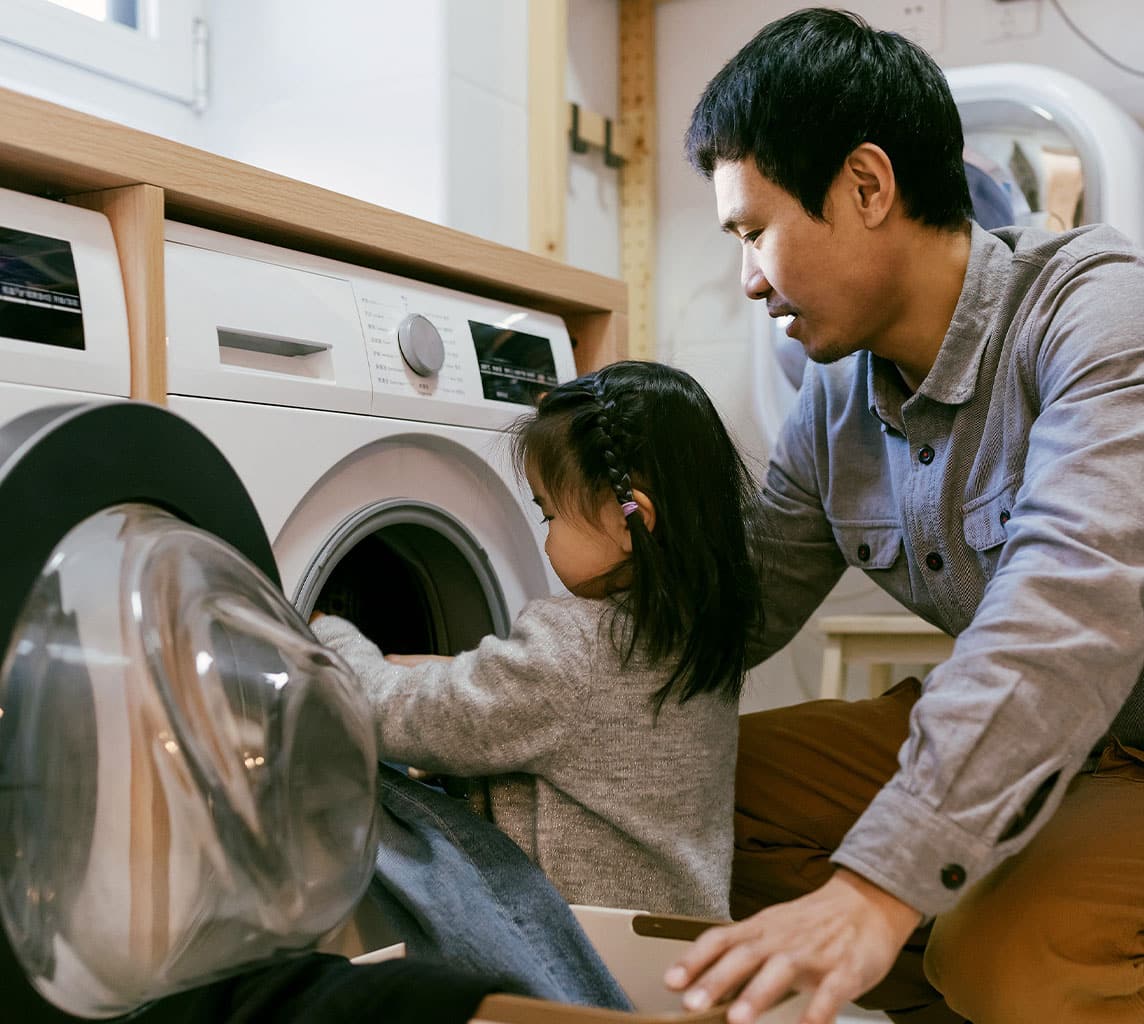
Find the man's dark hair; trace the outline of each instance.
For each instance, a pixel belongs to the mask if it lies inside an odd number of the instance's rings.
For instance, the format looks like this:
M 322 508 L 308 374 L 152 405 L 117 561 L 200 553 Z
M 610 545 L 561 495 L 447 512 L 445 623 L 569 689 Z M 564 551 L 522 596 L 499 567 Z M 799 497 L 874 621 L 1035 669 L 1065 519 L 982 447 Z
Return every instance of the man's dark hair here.
M 854 13 L 819 8 L 800 11 L 769 24 L 732 58 L 709 83 L 694 110 L 686 137 L 686 153 L 691 164 L 709 180 L 717 163 L 752 158 L 762 175 L 798 199 L 809 215 L 822 221 L 826 195 L 849 153 L 864 141 L 879 145 L 889 157 L 907 216 L 937 228 L 958 228 L 972 214 L 963 161 L 963 137 L 960 117 L 943 73 L 923 49 L 896 33 L 876 31 Z

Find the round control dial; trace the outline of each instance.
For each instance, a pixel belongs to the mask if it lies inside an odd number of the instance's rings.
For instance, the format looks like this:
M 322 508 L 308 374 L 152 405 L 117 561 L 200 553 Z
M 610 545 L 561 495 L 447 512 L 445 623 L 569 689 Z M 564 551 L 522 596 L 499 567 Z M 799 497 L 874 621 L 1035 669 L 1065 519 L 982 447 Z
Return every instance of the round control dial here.
M 443 341 L 436 327 L 425 316 L 418 314 L 410 314 L 401 321 L 397 329 L 397 337 L 401 355 L 412 370 L 420 376 L 429 377 L 438 373 L 444 364 L 445 354 Z

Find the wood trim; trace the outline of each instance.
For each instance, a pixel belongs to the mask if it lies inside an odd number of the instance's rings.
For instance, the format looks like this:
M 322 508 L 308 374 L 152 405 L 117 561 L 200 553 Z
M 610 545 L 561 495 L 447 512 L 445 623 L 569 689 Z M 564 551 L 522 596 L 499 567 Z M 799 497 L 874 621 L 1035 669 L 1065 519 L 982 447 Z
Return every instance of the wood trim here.
M 704 1011 L 681 1015 L 677 1013 L 636 1013 L 562 1004 L 526 997 L 497 994 L 485 997 L 480 1004 L 471 1024 L 604 1024 L 609 1021 L 618 1024 L 659 1024 L 664 1021 L 676 1024 L 714 1024 L 726 1021 L 726 1004 Z
M 627 353 L 628 317 L 621 312 L 566 315 L 564 319 L 574 344 L 575 359 L 578 373 L 584 374 L 626 357 Z
M 620 0 L 620 115 L 629 147 L 628 159 L 621 172 L 621 254 L 622 274 L 629 287 L 630 332 L 628 350 L 632 358 L 655 359 L 658 351 L 655 327 L 654 267 L 656 255 L 655 220 L 656 189 L 655 44 L 655 0 Z
M 529 65 L 528 129 L 529 135 L 529 245 L 532 252 L 559 260 L 565 259 L 568 176 L 568 106 L 566 98 L 567 29 L 568 19 L 567 0 L 530 0 L 528 11 Z
M 676 940 L 692 942 L 709 929 L 727 923 L 723 921 L 715 921 L 677 915 L 662 915 L 640 914 L 632 918 L 631 925 L 634 934 L 645 937 Z
M 168 140 L 0 88 L 0 186 L 56 197 L 146 183 L 163 190 L 169 218 L 561 314 L 627 310 L 627 290 L 622 282 L 456 231 Z M 563 106 L 554 125 L 563 132 Z
M 99 211 L 108 216 L 116 244 L 125 293 L 131 353 L 131 397 L 166 405 L 166 336 L 164 261 L 164 199 L 162 190 L 151 185 L 139 184 L 101 191 L 75 194 L 68 197 L 69 203 Z

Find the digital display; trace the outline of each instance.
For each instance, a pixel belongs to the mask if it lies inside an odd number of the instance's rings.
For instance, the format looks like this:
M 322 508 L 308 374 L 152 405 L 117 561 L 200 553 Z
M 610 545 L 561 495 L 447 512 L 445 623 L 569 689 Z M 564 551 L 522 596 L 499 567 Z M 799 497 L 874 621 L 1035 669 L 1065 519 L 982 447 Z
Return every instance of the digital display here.
M 469 324 L 477 355 L 484 397 L 493 400 L 536 406 L 547 392 L 558 384 L 555 362 L 550 342 L 547 338 L 469 320 Z
M 72 349 L 85 349 L 81 301 L 71 246 L 69 242 L 0 226 L 0 336 L 25 341 Z

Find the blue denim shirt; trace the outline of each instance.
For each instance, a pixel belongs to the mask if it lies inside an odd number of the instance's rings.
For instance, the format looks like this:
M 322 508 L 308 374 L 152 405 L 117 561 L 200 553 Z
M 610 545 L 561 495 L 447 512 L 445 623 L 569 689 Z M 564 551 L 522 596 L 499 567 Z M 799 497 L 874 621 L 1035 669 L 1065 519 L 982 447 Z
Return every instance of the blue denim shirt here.
M 929 915 L 953 905 L 961 889 L 1019 850 L 1051 815 L 1073 775 L 1108 731 L 1127 744 L 1144 747 L 1144 603 L 1144 255 L 1109 227 L 1086 228 L 1060 235 L 1018 228 L 987 232 L 974 224 L 964 288 L 934 366 L 915 394 L 909 393 L 893 365 L 865 351 L 829 366 L 808 366 L 797 410 L 787 423 L 769 469 L 763 502 L 769 527 L 763 553 L 767 584 L 765 654 L 779 650 L 796 632 L 849 565 L 859 568 L 907 608 L 956 637 L 953 656 L 927 677 L 895 775 L 848 834 L 834 858 Z

